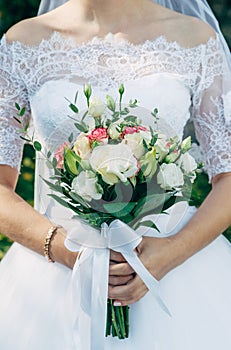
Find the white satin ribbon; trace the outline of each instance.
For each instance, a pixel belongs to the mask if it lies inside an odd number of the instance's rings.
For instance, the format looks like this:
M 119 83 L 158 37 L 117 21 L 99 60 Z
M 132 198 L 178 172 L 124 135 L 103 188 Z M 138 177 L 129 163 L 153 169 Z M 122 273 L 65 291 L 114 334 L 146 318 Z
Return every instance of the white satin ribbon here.
M 142 263 L 134 250 L 138 246 L 142 239 L 136 232 L 127 225 L 119 220 L 114 220 L 108 227 L 107 223 L 102 225 L 101 234 L 97 235 L 98 239 L 98 246 L 96 240 L 94 241 L 95 247 L 88 247 L 82 248 L 73 270 L 72 278 L 73 282 L 72 290 L 73 294 L 73 309 L 75 314 L 74 319 L 74 332 L 78 337 L 79 327 L 81 323 L 81 313 L 83 308 L 89 309 L 89 315 L 91 320 L 90 333 L 90 350 L 103 350 L 105 342 L 105 331 L 107 312 L 108 282 L 110 249 L 121 253 L 133 269 L 141 278 L 157 302 L 164 312 L 171 316 L 170 312 L 160 296 L 159 291 L 159 283 L 149 272 Z M 65 244 L 70 251 L 78 251 L 80 242 L 76 229 L 66 237 Z M 81 236 L 89 235 L 89 225 L 78 225 L 78 232 L 81 232 Z M 89 300 L 89 307 L 86 306 L 88 302 L 83 303 L 84 298 Z M 78 350 L 84 350 L 87 348 L 80 349 L 78 340 L 76 344 Z M 85 236 L 84 242 L 90 242 Z

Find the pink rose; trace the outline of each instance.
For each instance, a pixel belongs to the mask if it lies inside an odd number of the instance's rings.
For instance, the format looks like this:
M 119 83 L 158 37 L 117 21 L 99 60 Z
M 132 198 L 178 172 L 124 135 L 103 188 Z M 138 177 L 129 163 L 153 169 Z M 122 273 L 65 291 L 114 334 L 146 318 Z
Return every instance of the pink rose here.
M 55 166 L 59 169 L 63 169 L 64 165 L 64 153 L 65 147 L 69 147 L 69 146 L 68 142 L 64 142 L 57 150 L 54 155 L 54 157 L 57 161 L 57 166 Z
M 147 131 L 147 128 L 143 126 L 127 126 L 123 132 L 122 137 L 123 137 L 127 134 L 131 134 L 138 133 L 140 131 Z
M 96 128 L 98 129 L 94 129 L 88 137 L 90 141 L 90 142 L 97 141 L 104 143 L 106 143 L 104 142 L 108 140 L 108 138 L 107 129 L 105 128 Z

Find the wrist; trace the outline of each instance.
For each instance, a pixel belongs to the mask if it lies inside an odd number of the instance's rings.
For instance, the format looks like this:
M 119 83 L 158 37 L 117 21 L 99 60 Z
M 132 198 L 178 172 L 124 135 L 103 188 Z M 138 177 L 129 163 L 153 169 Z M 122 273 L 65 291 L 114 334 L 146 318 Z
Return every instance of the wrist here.
M 181 236 L 181 232 L 180 232 L 176 234 L 169 237 L 168 236 L 169 243 L 169 247 L 170 255 L 169 253 L 170 263 L 171 269 L 173 269 L 185 262 L 189 256 L 188 255 L 188 251 L 185 243 Z
M 64 244 L 66 236 L 66 232 L 64 228 L 63 227 L 59 227 L 56 232 L 56 234 L 53 240 L 51 241 L 50 246 L 50 255 L 52 259 L 56 262 L 60 263 L 72 269 L 75 263 L 78 253 L 76 252 L 72 252 L 67 249 Z

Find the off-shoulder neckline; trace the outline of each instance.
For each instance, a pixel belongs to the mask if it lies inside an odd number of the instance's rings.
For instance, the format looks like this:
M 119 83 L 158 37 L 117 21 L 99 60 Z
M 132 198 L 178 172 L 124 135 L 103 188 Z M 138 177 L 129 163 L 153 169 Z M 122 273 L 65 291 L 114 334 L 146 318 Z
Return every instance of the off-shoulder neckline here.
M 135 49 L 147 49 L 154 46 L 166 45 L 176 50 L 190 51 L 191 50 L 201 50 L 201 48 L 209 46 L 218 42 L 218 34 L 214 37 L 208 38 L 207 42 L 192 46 L 187 47 L 182 45 L 176 41 L 173 41 L 167 38 L 166 35 L 160 35 L 151 39 L 147 39 L 140 43 L 133 43 L 127 39 L 116 38 L 112 33 L 108 33 L 107 35 L 103 37 L 95 36 L 91 39 L 85 42 L 77 43 L 75 39 L 71 36 L 67 37 L 62 35 L 59 31 L 53 31 L 51 35 L 47 38 L 42 39 L 38 44 L 32 45 L 25 44 L 17 40 L 8 43 L 5 33 L 2 38 L 2 43 L 7 46 L 12 47 L 16 46 L 23 49 L 35 51 L 49 47 L 54 47 L 58 43 L 64 46 L 71 48 L 81 48 L 94 46 L 107 45 L 112 45 L 116 47 L 127 47 Z

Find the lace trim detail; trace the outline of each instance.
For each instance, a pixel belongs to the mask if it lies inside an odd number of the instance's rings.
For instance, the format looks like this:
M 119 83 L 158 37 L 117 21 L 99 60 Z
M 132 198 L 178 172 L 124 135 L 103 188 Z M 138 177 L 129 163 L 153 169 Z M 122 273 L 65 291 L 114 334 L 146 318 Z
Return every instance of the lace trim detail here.
M 204 154 L 206 156 L 205 167 L 208 173 L 210 180 L 218 174 L 227 172 L 231 172 L 231 134 L 225 122 L 224 115 L 224 104 L 221 97 L 210 97 L 204 109 L 200 114 L 198 109 L 195 115 L 194 119 L 196 130 L 197 137 L 199 141 Z
M 2 90 L 0 94 L 0 143 L 1 149 L 0 162 L 17 167 L 21 159 L 21 152 L 22 144 L 13 121 L 9 116 L 13 114 L 15 101 L 26 106 L 30 96 L 34 95 L 42 85 L 51 80 L 69 80 L 83 83 L 87 81 L 103 90 L 113 87 L 118 87 L 119 83 L 134 80 L 144 76 L 162 73 L 177 75 L 190 90 L 194 97 L 195 117 L 195 122 L 198 138 L 204 151 L 208 157 L 207 166 L 211 176 L 217 173 L 231 170 L 230 149 L 227 145 L 226 141 L 230 144 L 230 133 L 225 129 L 223 103 L 220 102 L 221 90 L 217 91 L 217 86 L 215 86 L 216 94 L 204 93 L 205 89 L 211 88 L 217 78 L 222 78 L 223 70 L 223 56 L 218 37 L 209 39 L 207 43 L 190 48 L 181 47 L 177 42 L 169 42 L 163 35 L 153 40 L 147 40 L 141 44 L 133 44 L 125 40 L 115 41 L 115 37 L 93 38 L 90 42 L 78 45 L 73 38 L 65 39 L 56 31 L 49 39 L 45 40 L 35 47 L 30 47 L 19 42 L 7 43 L 4 36 L 0 45 L 0 85 Z M 213 96 L 213 100 L 208 100 L 208 95 Z
M 33 47 L 21 43 L 16 41 L 10 44 L 6 42 L 6 38 L 3 36 L 2 45 L 11 48 L 14 54 L 15 66 L 19 68 L 17 73 L 25 83 L 28 88 L 29 94 L 32 97 L 40 87 L 48 80 L 67 79 L 74 81 L 81 79 L 101 88 L 105 90 L 111 87 L 116 87 L 122 82 L 130 81 L 148 75 L 159 73 L 169 73 L 181 75 L 185 80 L 186 84 L 193 92 L 197 82 L 201 76 L 202 52 L 205 51 L 210 56 L 218 51 L 219 43 L 219 37 L 210 38 L 206 44 L 201 44 L 197 46 L 186 48 L 181 46 L 176 42 L 171 42 L 167 40 L 165 36 L 160 36 L 153 40 L 147 40 L 143 43 L 139 44 L 133 44 L 126 40 L 116 40 L 112 34 L 108 34 L 105 38 L 94 37 L 91 41 L 78 45 L 73 38 L 64 38 L 59 32 L 54 32 L 49 39 L 43 39 L 40 44 Z M 214 69 L 211 61 L 208 73 L 210 81 L 218 73 L 219 69 L 218 64 Z
M 18 129 L 16 129 L 14 125 L 10 124 L 8 119 L 4 118 L 0 118 L 0 164 L 8 165 L 12 167 L 17 169 L 19 172 L 21 160 L 22 158 L 23 142 L 20 138 L 19 134 Z
M 1 50 L 0 51 L 0 164 L 8 165 L 19 170 L 22 156 L 22 151 L 24 142 L 20 138 L 19 129 L 19 125 L 13 117 L 17 115 L 17 111 L 15 107 L 16 102 L 21 106 L 26 106 L 27 112 L 24 118 L 29 118 L 29 110 L 27 90 L 26 89 L 19 77 L 15 72 L 13 56 L 12 51 L 7 48 L 6 46 L 0 45 Z

